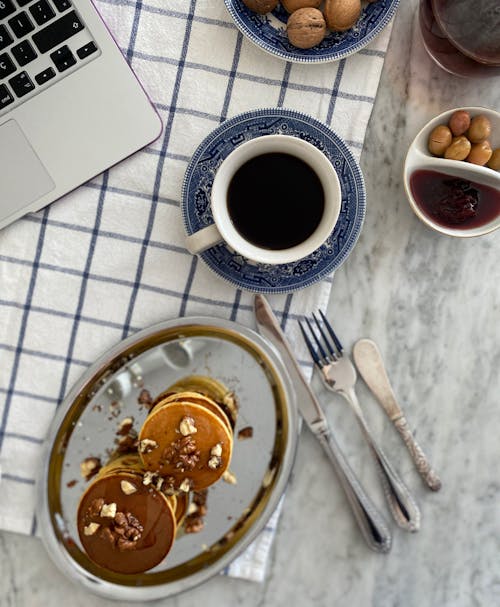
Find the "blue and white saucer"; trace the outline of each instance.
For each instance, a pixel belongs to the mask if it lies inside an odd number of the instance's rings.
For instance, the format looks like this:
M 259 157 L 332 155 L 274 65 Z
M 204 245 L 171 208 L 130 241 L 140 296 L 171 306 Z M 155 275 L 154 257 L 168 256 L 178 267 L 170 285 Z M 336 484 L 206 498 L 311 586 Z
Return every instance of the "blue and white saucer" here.
M 210 203 L 210 195 L 215 173 L 222 161 L 235 147 L 255 137 L 273 134 L 284 134 L 300 138 L 314 145 L 324 153 L 335 168 L 340 182 L 342 197 L 340 214 L 334 229 L 325 243 L 310 255 L 295 262 L 277 265 L 259 264 L 246 259 L 222 242 L 200 254 L 200 258 L 220 277 L 240 288 L 258 293 L 286 293 L 304 288 L 327 277 L 343 263 L 353 248 L 359 236 L 365 215 L 366 198 L 363 177 L 358 164 L 344 142 L 324 124 L 309 116 L 292 110 L 278 108 L 257 110 L 241 114 L 221 124 L 199 146 L 188 165 L 184 179 L 181 204 L 185 228 L 188 236 L 213 222 Z
M 310 49 L 300 49 L 289 43 L 286 31 L 286 23 L 289 15 L 280 4 L 273 12 L 265 15 L 260 15 L 252 11 L 240 0 L 225 0 L 225 4 L 237 27 L 248 39 L 264 50 L 287 61 L 302 63 L 318 63 L 338 60 L 357 52 L 373 40 L 389 23 L 397 8 L 400 0 L 379 0 L 369 3 L 365 3 L 358 21 L 354 27 L 344 32 L 330 32 L 320 44 Z

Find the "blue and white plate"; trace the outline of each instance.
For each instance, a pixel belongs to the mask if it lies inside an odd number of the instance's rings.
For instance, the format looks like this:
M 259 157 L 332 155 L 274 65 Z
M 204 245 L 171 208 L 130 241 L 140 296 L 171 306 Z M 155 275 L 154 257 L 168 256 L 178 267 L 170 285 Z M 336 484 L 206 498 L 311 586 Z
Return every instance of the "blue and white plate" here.
M 340 181 L 342 197 L 340 214 L 334 229 L 326 242 L 309 256 L 292 263 L 276 265 L 260 264 L 249 261 L 222 242 L 202 253 L 200 257 L 217 275 L 240 288 L 254 292 L 267 293 L 285 293 L 299 290 L 327 277 L 345 261 L 357 241 L 364 220 L 366 200 L 363 177 L 358 164 L 344 142 L 324 124 L 309 116 L 292 110 L 276 108 L 251 111 L 237 116 L 221 124 L 202 142 L 191 159 L 185 174 L 182 195 L 182 210 L 185 228 L 188 236 L 213 222 L 210 203 L 210 195 L 215 173 L 224 159 L 235 147 L 255 137 L 273 134 L 284 134 L 298 137 L 314 145 L 324 153 L 335 168 Z
M 318 63 L 338 60 L 357 52 L 373 40 L 387 26 L 395 12 L 400 0 L 380 0 L 370 3 L 363 2 L 364 6 L 357 24 L 352 28 L 344 32 L 330 32 L 320 44 L 310 49 L 300 49 L 293 46 L 288 40 L 286 32 L 286 23 L 289 15 L 280 4 L 273 12 L 266 15 L 260 15 L 247 8 L 242 0 L 225 0 L 226 6 L 239 30 L 253 42 L 264 50 L 287 61 L 302 63 Z

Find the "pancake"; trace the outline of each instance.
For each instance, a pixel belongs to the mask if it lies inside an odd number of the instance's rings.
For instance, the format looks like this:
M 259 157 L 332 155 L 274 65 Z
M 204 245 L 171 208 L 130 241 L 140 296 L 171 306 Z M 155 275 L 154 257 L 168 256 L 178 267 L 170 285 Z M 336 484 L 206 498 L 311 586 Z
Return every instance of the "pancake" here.
M 171 549 L 176 533 L 177 526 L 174 511 L 168 497 L 150 485 L 143 485 L 143 474 L 130 468 L 128 472 L 119 468 L 123 464 L 118 461 L 118 466 L 103 469 L 87 488 L 80 500 L 77 515 L 77 524 L 79 536 L 84 550 L 92 561 L 101 567 L 121 574 L 132 574 L 146 571 L 154 567 L 163 560 Z
M 190 392 L 177 394 L 174 400 L 166 399 L 158 403 L 146 419 L 139 434 L 139 453 L 145 468 L 162 476 L 174 489 L 186 492 L 204 489 L 216 482 L 228 468 L 232 454 L 233 438 L 232 430 L 223 417 L 213 412 L 213 407 L 217 406 L 212 400 L 209 407 L 203 398 L 194 397 L 195 402 L 190 401 Z

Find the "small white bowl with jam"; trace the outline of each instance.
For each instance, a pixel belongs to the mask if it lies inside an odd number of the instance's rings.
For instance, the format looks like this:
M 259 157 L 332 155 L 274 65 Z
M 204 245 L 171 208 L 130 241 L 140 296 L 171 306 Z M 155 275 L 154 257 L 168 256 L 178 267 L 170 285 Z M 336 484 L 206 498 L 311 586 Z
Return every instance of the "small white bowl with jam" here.
M 492 153 L 487 162 L 492 166 L 474 164 L 476 152 L 483 155 L 479 162 L 485 161 L 484 152 L 486 147 L 486 159 L 489 155 L 488 144 L 492 151 L 500 147 L 500 112 L 480 107 L 464 107 L 450 110 L 439 115 L 424 126 L 414 139 L 407 153 L 404 169 L 404 186 L 410 205 L 417 216 L 427 225 L 439 233 L 457 237 L 471 237 L 483 235 L 500 228 L 500 172 L 495 169 L 498 152 Z M 490 132 L 477 135 L 471 125 L 463 124 L 461 128 L 449 121 L 459 111 L 472 119 L 482 117 L 480 121 L 490 125 Z M 435 131 L 440 124 L 447 128 Z M 434 153 L 429 151 L 429 144 Z M 451 125 L 454 132 L 449 131 Z

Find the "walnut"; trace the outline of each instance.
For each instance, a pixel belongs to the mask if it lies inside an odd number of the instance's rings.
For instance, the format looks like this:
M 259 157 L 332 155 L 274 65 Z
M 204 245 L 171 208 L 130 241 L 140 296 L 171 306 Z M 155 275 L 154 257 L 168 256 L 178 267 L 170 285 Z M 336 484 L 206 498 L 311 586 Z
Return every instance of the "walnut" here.
M 117 435 L 123 436 L 127 436 L 132 429 L 134 421 L 134 417 L 125 417 L 120 423 L 118 428 L 116 432 Z
M 312 48 L 322 41 L 326 33 L 326 23 L 321 11 L 315 8 L 300 8 L 291 14 L 287 23 L 287 33 L 290 43 L 297 48 L 306 49 Z
M 182 472 L 194 469 L 200 458 L 200 452 L 197 448 L 196 443 L 190 434 L 173 442 L 165 449 L 162 455 L 165 462 L 166 463 L 173 466 Z
M 281 0 L 282 5 L 288 13 L 292 13 L 300 8 L 311 7 L 315 8 L 319 8 L 322 0 Z
M 238 432 L 238 439 L 241 440 L 248 439 L 253 437 L 253 427 L 251 426 L 247 426 L 243 428 Z
M 152 407 L 153 403 L 153 399 L 150 393 L 147 389 L 142 389 L 138 397 L 138 401 L 139 405 L 143 406 L 149 411 Z
M 104 517 L 109 518 L 114 518 L 116 514 L 117 510 L 117 506 L 116 503 L 112 503 L 108 504 L 104 503 L 102 507 L 100 512 L 100 516 L 104 518 Z
M 144 453 L 146 454 L 151 452 L 157 448 L 158 448 L 158 444 L 157 442 L 151 439 L 146 439 L 148 438 L 144 439 L 139 442 L 139 446 L 138 448 L 140 453 Z
M 237 484 L 237 480 L 234 474 L 228 470 L 226 470 L 223 474 L 221 479 L 225 482 L 229 484 L 233 484 L 233 485 Z
M 328 25 L 328 28 L 334 31 L 344 31 L 351 28 L 356 24 L 361 12 L 361 4 L 360 0 L 326 0 L 324 10 L 326 21 Z
M 278 0 L 243 0 L 244 3 L 249 9 L 262 15 L 270 12 L 275 9 L 278 4 Z
M 194 423 L 194 419 L 190 416 L 186 416 L 182 418 L 179 426 L 179 430 L 182 435 L 185 436 L 196 433 L 197 429 Z
M 89 480 L 98 473 L 102 466 L 100 458 L 94 457 L 86 457 L 80 464 L 80 472 L 82 477 L 87 481 Z
M 212 447 L 210 451 L 210 455 L 212 456 L 221 457 L 222 453 L 222 444 L 220 443 L 218 443 Z
M 182 482 L 179 487 L 179 490 L 183 492 L 189 492 L 191 487 L 191 483 L 190 479 L 186 478 L 182 481 Z
M 85 536 L 89 536 L 94 535 L 99 528 L 100 524 L 93 522 L 92 522 L 85 526 L 83 530 Z
M 214 455 L 213 457 L 212 455 L 208 461 L 208 467 L 213 470 L 215 470 L 219 468 L 221 464 L 221 460 L 222 461 L 220 457 Z
M 184 522 L 184 529 L 186 533 L 197 533 L 201 531 L 204 527 L 204 521 L 202 517 L 197 515 L 191 515 L 187 516 Z
M 131 430 L 130 433 L 125 436 L 121 436 L 119 440 L 118 439 L 117 450 L 120 453 L 129 453 L 136 450 L 138 447 L 138 440 L 135 431 Z
M 136 492 L 137 488 L 131 482 L 124 480 L 123 479 L 120 483 L 121 488 L 122 492 L 126 495 L 130 495 Z

